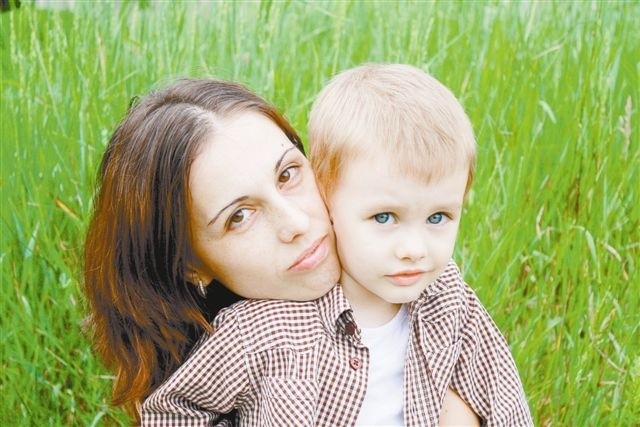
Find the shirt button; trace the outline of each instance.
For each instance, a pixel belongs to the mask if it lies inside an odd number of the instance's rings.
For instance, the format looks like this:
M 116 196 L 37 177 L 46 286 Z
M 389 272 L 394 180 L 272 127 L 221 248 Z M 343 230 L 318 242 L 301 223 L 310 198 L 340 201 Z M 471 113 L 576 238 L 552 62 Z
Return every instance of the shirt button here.
M 350 367 L 354 370 L 359 370 L 362 366 L 362 360 L 356 357 L 352 357 L 349 361 Z

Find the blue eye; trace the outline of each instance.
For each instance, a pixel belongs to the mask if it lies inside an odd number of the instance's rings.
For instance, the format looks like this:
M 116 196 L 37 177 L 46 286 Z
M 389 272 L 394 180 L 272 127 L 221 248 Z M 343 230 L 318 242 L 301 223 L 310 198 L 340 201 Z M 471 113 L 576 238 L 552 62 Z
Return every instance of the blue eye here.
M 445 217 L 443 213 L 435 213 L 427 218 L 427 222 L 431 224 L 439 224 L 443 221 Z
M 373 216 L 373 219 L 377 222 L 381 224 L 385 224 L 390 223 L 393 218 L 391 214 L 386 212 L 384 213 L 380 213 Z

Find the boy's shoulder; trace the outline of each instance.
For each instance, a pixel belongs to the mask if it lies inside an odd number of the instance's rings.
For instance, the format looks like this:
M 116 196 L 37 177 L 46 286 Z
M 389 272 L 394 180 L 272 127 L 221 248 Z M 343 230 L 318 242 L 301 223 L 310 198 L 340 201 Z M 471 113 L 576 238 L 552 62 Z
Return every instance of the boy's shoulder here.
M 258 352 L 280 347 L 289 347 L 298 348 L 307 346 L 318 339 L 323 332 L 323 328 L 316 301 L 307 301 L 303 302 L 284 300 L 255 300 L 249 299 L 237 302 L 232 305 L 221 310 L 212 323 L 214 330 L 233 329 L 235 334 L 242 340 L 245 350 L 249 352 Z
M 455 262 L 456 261 L 450 260 L 445 269 L 435 281 L 428 286 L 422 296 L 423 299 L 428 299 L 448 297 L 463 297 L 466 292 L 470 289 L 463 279 L 461 271 Z
M 447 266 L 438 279 L 428 286 L 421 296 L 419 306 L 425 315 L 433 315 L 440 314 L 452 311 L 461 311 L 465 312 L 473 306 L 481 304 L 473 290 L 465 281 L 460 270 L 455 261 L 450 260 Z

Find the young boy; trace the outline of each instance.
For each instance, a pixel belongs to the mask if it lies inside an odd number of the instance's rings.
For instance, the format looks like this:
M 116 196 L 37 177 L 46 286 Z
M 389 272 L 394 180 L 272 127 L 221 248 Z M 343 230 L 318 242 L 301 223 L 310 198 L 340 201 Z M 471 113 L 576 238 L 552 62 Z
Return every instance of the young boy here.
M 362 424 L 374 424 L 387 412 L 389 424 L 419 424 L 425 420 L 435 421 L 446 389 L 451 386 L 487 424 L 514 425 L 532 424 L 516 368 L 504 339 L 475 295 L 460 277 L 458 269 L 451 260 L 465 197 L 473 179 L 476 145 L 471 125 L 462 107 L 446 87 L 419 69 L 405 65 L 364 65 L 338 75 L 319 94 L 310 116 L 310 160 L 333 223 L 342 270 L 340 283 L 360 329 L 359 339 L 368 350 L 369 385 L 358 418 Z M 394 415 L 387 410 L 396 407 Z
M 243 301 L 222 312 L 214 322 L 215 333 L 206 337 L 179 370 L 142 404 L 142 418 L 145 425 L 210 425 L 219 415 L 236 408 L 238 425 L 398 425 L 421 426 L 462 419 L 446 418 L 454 390 L 487 425 L 533 425 L 518 374 L 505 340 L 451 259 L 465 196 L 472 181 L 475 162 L 475 141 L 469 120 L 454 96 L 438 81 L 418 69 L 403 65 L 364 65 L 337 75 L 319 94 L 310 115 L 310 159 L 333 222 L 342 270 L 340 283 L 324 297 L 312 302 L 268 301 Z

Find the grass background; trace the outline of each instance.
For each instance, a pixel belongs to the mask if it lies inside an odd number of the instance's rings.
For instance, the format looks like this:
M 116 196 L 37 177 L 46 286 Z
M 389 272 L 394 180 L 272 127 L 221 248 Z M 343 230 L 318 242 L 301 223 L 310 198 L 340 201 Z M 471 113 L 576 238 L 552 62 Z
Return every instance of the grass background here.
M 272 2 L 82 2 L 69 10 L 36 9 L 24 1 L 20 9 L 0 14 L 1 92 L 1 327 L 0 420 L 3 425 L 120 425 L 128 422 L 121 411 L 109 407 L 110 375 L 93 356 L 81 328 L 85 310 L 79 283 L 84 232 L 89 218 L 96 171 L 104 146 L 132 97 L 180 76 L 214 76 L 241 81 L 280 107 L 304 137 L 308 111 L 314 96 L 332 74 L 366 61 L 411 63 L 427 70 L 452 89 L 466 107 L 480 142 L 478 170 L 460 233 L 456 256 L 470 282 L 510 342 L 537 425 L 640 425 L 640 285 L 640 150 L 638 120 L 640 59 L 639 2 L 358 2 L 354 1 Z

